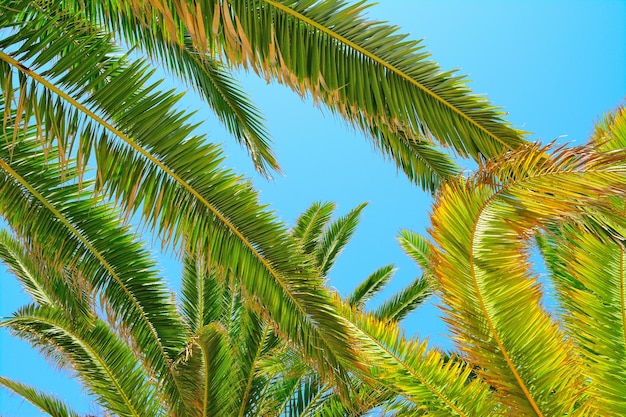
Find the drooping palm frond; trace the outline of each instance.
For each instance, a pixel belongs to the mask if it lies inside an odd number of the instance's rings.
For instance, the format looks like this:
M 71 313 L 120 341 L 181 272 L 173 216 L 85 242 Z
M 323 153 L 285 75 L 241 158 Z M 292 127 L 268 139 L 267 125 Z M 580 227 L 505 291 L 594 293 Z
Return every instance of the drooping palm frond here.
M 605 416 L 620 416 L 626 412 L 626 402 L 621 394 L 626 383 L 626 374 L 624 370 L 626 354 L 626 302 L 625 298 L 626 276 L 624 265 L 626 261 L 626 253 L 620 242 L 596 229 L 591 233 L 583 224 L 579 226 L 563 225 L 556 234 L 540 239 L 541 247 L 546 260 L 560 305 L 559 311 L 565 327 L 575 342 L 583 362 L 582 372 L 590 382 L 590 392 Z
M 0 385 L 3 386 L 31 403 L 45 413 L 52 417 L 79 417 L 79 414 L 73 410 L 67 405 L 57 398 L 41 392 L 31 387 L 15 381 L 0 376 Z
M 216 37 L 226 56 L 233 62 L 240 62 L 277 79 L 304 93 L 308 92 L 348 119 L 367 130 L 372 126 L 388 126 L 383 135 L 403 132 L 398 139 L 408 145 L 432 138 L 464 155 L 492 157 L 499 154 L 502 150 L 516 148 L 521 142 L 519 133 L 502 121 L 502 113 L 492 107 L 483 99 L 471 94 L 462 79 L 449 72 L 443 72 L 428 57 L 418 42 L 407 40 L 394 26 L 366 20 L 363 13 L 368 6 L 365 2 L 350 4 L 341 0 L 319 1 L 234 0 L 223 3 L 220 8 L 216 1 L 202 10 L 205 21 L 198 23 L 194 30 L 200 32 L 200 25 L 205 24 L 204 32 Z M 188 29 L 195 22 L 186 22 Z
M 154 227 L 165 241 L 172 241 L 210 255 L 212 261 L 231 271 L 247 290 L 256 295 L 280 331 L 288 335 L 319 363 L 320 370 L 328 377 L 335 375 L 341 357 L 348 364 L 354 357 L 339 316 L 332 311 L 328 295 L 316 273 L 304 266 L 306 262 L 295 243 L 275 217 L 258 204 L 257 197 L 247 184 L 231 173 L 218 167 L 221 157 L 215 147 L 204 144 L 204 138 L 192 135 L 193 126 L 186 124 L 186 117 L 173 108 L 178 98 L 172 93 L 155 93 L 157 84 L 147 82 L 151 73 L 141 61 L 129 65 L 123 57 L 116 57 L 107 37 L 76 21 L 73 26 L 82 30 L 68 31 L 64 25 L 48 24 L 48 15 L 34 13 L 32 30 L 38 30 L 39 42 L 21 43 L 26 32 L 19 31 L 4 41 L 20 49 L 11 55 L 0 51 L 4 74 L 15 72 L 28 76 L 31 82 L 19 87 L 21 110 L 34 117 L 38 125 L 71 134 L 54 135 L 62 141 L 76 137 L 79 156 L 86 160 L 93 154 L 97 164 L 97 189 L 105 191 L 120 201 L 128 212 L 141 211 L 142 218 Z M 89 50 L 87 64 L 74 62 L 70 72 L 55 51 L 84 55 Z M 60 11 L 53 21 L 70 18 Z M 27 68 L 20 59 L 26 59 L 31 67 Z M 37 38 L 31 34 L 26 39 Z
M 391 157 L 410 179 L 431 191 L 460 170 L 452 159 L 432 146 L 433 139 L 464 156 L 471 156 L 478 160 L 495 156 L 507 149 L 514 149 L 522 143 L 521 132 L 514 130 L 503 120 L 503 113 L 469 90 L 463 78 L 441 70 L 436 63 L 429 61 L 419 42 L 406 40 L 406 35 L 398 34 L 397 27 L 364 18 L 365 2 L 350 4 L 342 0 L 323 1 L 265 0 L 210 1 L 191 4 L 181 0 L 170 2 L 156 0 L 128 5 L 112 0 L 88 7 L 88 17 L 106 22 L 109 28 L 120 33 L 151 54 L 164 58 L 167 52 L 175 54 L 181 62 L 171 65 L 175 72 L 198 83 L 207 83 L 198 64 L 222 55 L 231 64 L 242 65 L 286 84 L 301 94 L 309 94 L 365 131 L 383 153 Z
M 559 325 L 541 306 L 541 291 L 536 279 L 531 275 L 525 243 L 536 227 L 545 227 L 554 222 L 610 211 L 609 196 L 624 196 L 626 170 L 622 153 L 601 154 L 590 148 L 561 149 L 549 156 L 546 149 L 529 146 L 517 152 L 511 153 L 484 168 L 474 178 L 447 185 L 436 203 L 432 217 L 432 235 L 439 247 L 433 254 L 434 272 L 443 293 L 447 318 L 459 347 L 468 360 L 477 365 L 477 373 L 495 388 L 495 396 L 513 412 L 541 416 L 593 412 L 593 404 L 589 402 L 585 376 L 581 372 L 571 339 L 567 339 Z

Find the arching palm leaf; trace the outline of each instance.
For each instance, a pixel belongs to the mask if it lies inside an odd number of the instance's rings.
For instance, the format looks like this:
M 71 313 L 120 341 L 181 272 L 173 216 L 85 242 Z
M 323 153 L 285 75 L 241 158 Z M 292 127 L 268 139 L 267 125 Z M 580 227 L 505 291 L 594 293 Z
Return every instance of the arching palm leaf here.
M 529 275 L 528 256 L 524 249 L 525 237 L 531 235 L 535 227 L 548 225 L 553 221 L 605 211 L 607 195 L 623 195 L 625 170 L 622 154 L 599 154 L 591 149 L 577 148 L 558 151 L 552 158 L 547 157 L 544 149 L 529 147 L 484 168 L 475 178 L 448 185 L 435 205 L 432 236 L 440 247 L 434 255 L 435 274 L 441 287 L 455 337 L 462 352 L 478 367 L 478 373 L 496 388 L 495 393 L 512 412 L 538 416 L 588 412 L 592 404 L 585 402 L 585 378 L 578 367 L 579 359 L 574 353 L 571 341 L 566 338 L 558 323 L 543 310 L 540 303 L 540 293 L 536 279 Z

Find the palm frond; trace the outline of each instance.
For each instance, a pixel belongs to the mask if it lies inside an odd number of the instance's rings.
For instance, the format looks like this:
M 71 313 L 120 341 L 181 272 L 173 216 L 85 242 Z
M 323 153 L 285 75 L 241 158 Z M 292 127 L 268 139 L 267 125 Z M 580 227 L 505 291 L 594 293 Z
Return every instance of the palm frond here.
M 190 392 L 191 396 L 186 400 L 190 403 L 186 406 L 190 411 L 190 415 L 206 417 L 208 416 L 233 415 L 239 404 L 234 400 L 238 397 L 232 394 L 233 385 L 236 381 L 232 372 L 234 364 L 233 350 L 228 341 L 228 335 L 221 323 L 210 323 L 202 328 L 194 337 L 191 352 L 178 366 L 178 372 L 186 375 L 188 379 L 190 374 L 196 374 L 196 389 Z
M 125 227 L 119 227 L 119 214 L 109 206 L 100 204 L 85 191 L 79 192 L 75 167 L 69 163 L 62 171 L 56 163 L 46 159 L 56 157 L 55 149 L 49 149 L 47 157 L 39 148 L 39 140 L 27 134 L 12 146 L 4 142 L 0 143 L 0 210 L 7 222 L 22 235 L 27 236 L 40 248 L 42 257 L 50 261 L 59 273 L 68 268 L 83 279 L 100 294 L 106 306 L 114 313 L 116 324 L 129 330 L 147 362 L 165 380 L 173 399 L 179 397 L 171 372 L 172 360 L 184 345 L 185 335 L 181 332 L 178 318 L 169 293 L 157 275 L 154 263 Z
M 618 107 L 613 111 L 606 114 L 603 118 L 596 123 L 594 132 L 591 137 L 590 144 L 597 147 L 602 151 L 609 151 L 626 148 L 626 107 L 622 105 Z
M 164 67 L 168 72 L 198 92 L 233 136 L 247 149 L 258 171 L 265 175 L 270 175 L 270 170 L 279 170 L 278 164 L 270 147 L 271 143 L 268 134 L 265 129 L 260 111 L 256 108 L 224 65 L 206 54 L 199 54 L 187 33 L 172 40 L 166 32 L 158 29 L 150 23 L 148 14 L 141 16 L 122 2 L 112 0 L 86 3 L 80 1 L 64 2 L 63 6 L 75 13 L 84 13 L 90 19 L 105 27 L 108 31 L 117 35 L 134 50 L 143 52 L 157 65 Z
M 336 204 L 328 202 L 324 203 L 320 202 L 315 202 L 301 215 L 299 216 L 293 229 L 292 234 L 301 244 L 303 252 L 307 254 L 314 254 L 316 248 L 325 228 L 330 221 Z
M 209 37 L 213 34 L 228 60 L 247 65 L 290 86 L 303 94 L 308 93 L 368 132 L 372 125 L 390 127 L 384 135 L 400 133 L 394 140 L 410 144 L 435 139 L 445 146 L 452 146 L 459 154 L 476 158 L 492 157 L 521 144 L 520 134 L 503 121 L 503 113 L 493 107 L 483 98 L 472 94 L 462 78 L 451 72 L 443 72 L 428 56 L 419 42 L 407 40 L 405 35 L 398 34 L 397 27 L 367 20 L 363 12 L 368 6 L 364 1 L 351 4 L 341 0 L 323 1 L 232 0 L 219 7 L 217 2 L 207 3 L 202 11 L 205 32 Z
M 536 278 L 531 275 L 525 244 L 535 228 L 561 221 L 607 210 L 608 196 L 623 196 L 625 167 L 622 153 L 600 154 L 589 148 L 562 149 L 549 156 L 546 149 L 529 146 L 505 156 L 483 168 L 474 178 L 447 185 L 435 205 L 432 217 L 432 235 L 439 247 L 434 253 L 435 275 L 442 290 L 447 316 L 460 349 L 478 368 L 477 372 L 491 384 L 500 400 L 511 408 L 510 412 L 537 415 L 558 415 L 575 412 L 585 412 L 593 406 L 586 401 L 585 380 L 577 367 L 579 360 L 573 352 L 572 341 L 567 339 L 559 325 L 541 306 L 541 291 Z
M 447 416 L 451 415 L 466 416 L 500 415 L 498 406 L 491 394 L 490 387 L 481 380 L 477 379 L 469 380 L 473 368 L 460 361 L 452 361 L 436 350 L 428 349 L 427 344 L 414 339 L 408 340 L 404 337 L 402 330 L 395 321 L 380 321 L 374 315 L 363 312 L 356 312 L 346 304 L 342 304 L 342 311 L 357 328 L 358 340 L 368 363 L 370 364 L 369 373 L 361 375 L 370 386 L 380 387 L 393 393 L 398 401 L 414 406 L 418 411 L 434 416 Z
M 626 413 L 626 403 L 620 389 L 626 385 L 626 374 L 624 370 L 626 354 L 626 301 L 624 289 L 626 288 L 626 252 L 621 244 L 596 229 L 592 232 L 585 228 L 584 223 L 578 226 L 566 225 L 554 234 L 540 239 L 540 246 L 552 275 L 564 325 L 575 342 L 584 365 L 583 372 L 590 382 L 590 391 L 605 415 L 618 416 Z
M 409 230 L 401 230 L 400 235 L 397 239 L 404 252 L 416 262 L 426 276 L 430 276 L 431 274 L 430 257 L 431 245 L 425 237 L 417 234 Z
M 335 260 L 345 246 L 349 241 L 355 231 L 358 224 L 361 212 L 368 203 L 362 203 L 347 214 L 339 218 L 330 224 L 319 241 L 316 249 L 317 265 L 322 276 L 326 276 L 334 264 Z
M 36 303 L 61 308 L 66 312 L 70 320 L 83 320 L 90 321 L 94 315 L 92 295 L 90 293 L 90 286 L 86 280 L 74 271 L 70 269 L 64 269 L 60 270 L 45 259 L 40 248 L 33 242 L 23 238 L 16 238 L 4 230 L 0 230 L 0 258 L 21 283 L 24 289 Z
M 250 67 L 269 79 L 274 78 L 304 95 L 310 93 L 316 101 L 322 102 L 370 135 L 384 154 L 389 155 L 411 180 L 432 191 L 459 170 L 450 158 L 432 146 L 433 139 L 464 156 L 471 156 L 478 160 L 495 156 L 508 149 L 514 149 L 522 143 L 521 132 L 513 129 L 503 118 L 503 112 L 493 107 L 482 97 L 472 94 L 463 78 L 441 70 L 429 57 L 419 42 L 406 40 L 406 35 L 397 34 L 398 28 L 381 22 L 369 21 L 364 16 L 365 2 L 350 4 L 344 1 L 258 0 L 209 1 L 190 5 L 183 1 L 152 1 L 125 6 L 115 1 L 90 9 L 90 13 L 137 43 L 155 55 L 169 41 L 173 52 L 189 54 L 192 58 L 221 55 L 230 63 Z M 189 65 L 187 57 L 182 57 L 173 67 Z M 156 35 L 145 33 L 147 27 L 156 31 Z M 121 16 L 116 19 L 110 17 L 114 12 Z
M 378 269 L 374 272 L 354 290 L 352 294 L 348 297 L 347 301 L 350 305 L 358 308 L 362 308 L 364 304 L 368 301 L 378 292 L 383 289 L 386 284 L 391 280 L 396 271 L 393 265 L 388 265 Z
M 150 380 L 142 369 L 132 350 L 122 343 L 104 322 L 98 320 L 94 326 L 73 326 L 62 311 L 48 306 L 26 306 L 0 324 L 4 327 L 9 327 L 13 333 L 48 352 L 56 350 L 56 354 L 65 358 L 82 376 L 82 380 L 101 404 L 118 415 L 139 417 L 148 415 L 155 416 L 164 415 L 154 386 L 150 384 Z
M 205 326 L 212 322 L 216 322 L 222 319 L 226 314 L 228 307 L 228 300 L 225 300 L 225 290 L 223 286 L 217 278 L 218 271 L 210 267 L 207 261 L 194 255 L 187 253 L 184 258 L 183 263 L 183 270 L 181 282 L 181 304 L 180 308 L 181 314 L 190 330 L 190 334 L 197 334 Z
M 55 397 L 41 392 L 31 387 L 4 377 L 0 377 L 0 386 L 2 386 L 28 401 L 45 413 L 52 417 L 79 417 L 79 414 L 62 401 Z
M 432 293 L 428 279 L 422 276 L 416 279 L 409 285 L 394 295 L 389 299 L 385 301 L 375 310 L 374 314 L 380 321 L 393 320 L 399 322 L 423 303 Z

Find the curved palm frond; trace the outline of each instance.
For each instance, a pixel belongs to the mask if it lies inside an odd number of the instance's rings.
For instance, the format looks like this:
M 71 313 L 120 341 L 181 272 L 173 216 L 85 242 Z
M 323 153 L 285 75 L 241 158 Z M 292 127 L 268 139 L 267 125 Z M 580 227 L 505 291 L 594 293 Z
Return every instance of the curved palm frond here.
M 470 361 L 478 366 L 477 372 L 495 387 L 495 393 L 511 412 L 543 416 L 593 410 L 593 405 L 587 399 L 585 378 L 581 373 L 571 340 L 567 339 L 559 325 L 541 306 L 541 293 L 536 278 L 531 277 L 524 246 L 534 228 L 547 226 L 552 221 L 560 221 L 609 210 L 607 196 L 623 195 L 625 190 L 623 157 L 621 153 L 601 154 L 589 148 L 560 149 L 549 158 L 545 149 L 530 146 L 505 156 L 484 168 L 472 179 L 448 184 L 436 203 L 432 217 L 432 235 L 439 247 L 433 254 L 436 267 L 434 272 L 443 293 L 447 318 L 460 348 Z
M 557 296 L 561 306 L 560 310 L 563 324 L 575 342 L 583 362 L 582 371 L 589 381 L 591 394 L 605 415 L 616 416 L 623 415 L 626 411 L 626 402 L 621 394 L 623 388 L 626 384 L 626 375 L 624 369 L 626 354 L 626 274 L 625 270 L 626 252 L 621 244 L 595 228 L 592 232 L 585 228 L 584 222 L 578 226 L 564 224 L 556 234 L 541 239 L 541 246 L 554 283 Z
M 0 376 L 0 386 L 3 386 L 28 401 L 35 406 L 52 417 L 80 417 L 78 413 L 73 410 L 67 405 L 58 399 L 54 397 L 39 391 L 29 386 Z
M 451 360 L 437 350 L 427 348 L 427 344 L 414 339 L 408 340 L 402 335 L 402 330 L 395 321 L 381 321 L 372 314 L 363 312 L 356 312 L 346 304 L 336 300 L 342 307 L 342 311 L 355 326 L 366 362 L 370 363 L 369 374 L 361 375 L 369 386 L 380 387 L 395 394 L 395 400 L 385 405 L 391 408 L 405 406 L 414 407 L 417 414 L 424 413 L 434 416 L 469 416 L 500 415 L 500 410 L 491 393 L 489 386 L 479 379 L 471 379 L 472 367 L 461 361 Z
M 67 267 L 101 294 L 104 304 L 113 314 L 115 325 L 128 330 L 143 353 L 148 364 L 164 379 L 168 394 L 175 398 L 182 396 L 171 370 L 172 361 L 184 344 L 185 336 L 179 329 L 179 321 L 167 290 L 156 274 L 154 265 L 147 253 L 134 239 L 127 229 L 119 226 L 119 214 L 109 206 L 100 204 L 84 191 L 80 192 L 77 184 L 75 167 L 68 164 L 62 171 L 56 163 L 46 160 L 57 155 L 52 148 L 46 156 L 39 148 L 39 140 L 27 135 L 10 147 L 5 142 L 0 149 L 0 208 L 7 222 L 35 243 L 50 266 L 60 272 Z
M 81 320 L 89 322 L 94 316 L 92 309 L 93 301 L 89 283 L 78 274 L 66 269 L 59 271 L 57 265 L 52 264 L 44 257 L 43 252 L 35 243 L 24 238 L 16 238 L 4 230 L 0 230 L 0 259 L 19 280 L 25 290 L 37 304 L 47 305 L 64 309 L 70 320 Z
M 445 146 L 451 146 L 461 155 L 477 158 L 496 156 L 506 149 L 513 149 L 521 144 L 520 134 L 503 121 L 501 112 L 491 106 L 482 98 L 471 94 L 463 79 L 450 72 L 442 72 L 434 62 L 428 60 L 419 42 L 406 40 L 406 35 L 397 34 L 397 27 L 367 20 L 362 13 L 369 6 L 364 2 L 352 4 L 339 0 L 328 1 L 268 0 L 234 0 L 221 3 L 209 2 L 201 6 L 204 22 L 194 22 L 181 18 L 196 44 L 202 46 L 203 38 L 192 33 L 205 33 L 210 42 L 217 42 L 229 60 L 247 65 L 290 86 L 303 94 L 308 93 L 368 132 L 371 126 L 387 126 L 379 132 L 386 137 L 401 132 L 393 141 L 403 142 L 407 146 L 434 138 Z M 401 151 L 393 150 L 394 159 L 399 162 Z M 185 5 L 178 5 L 183 14 Z
M 231 64 L 249 66 L 269 79 L 273 77 L 303 95 L 309 93 L 372 137 L 376 146 L 413 180 L 431 192 L 460 171 L 452 159 L 432 146 L 433 139 L 464 156 L 471 156 L 478 160 L 492 157 L 508 149 L 514 149 L 522 143 L 521 132 L 513 129 L 504 121 L 502 112 L 492 106 L 482 97 L 472 94 L 462 77 L 455 76 L 453 72 L 442 72 L 435 62 L 429 61 L 419 42 L 406 40 L 406 35 L 397 34 L 397 27 L 365 19 L 363 11 L 369 6 L 362 2 L 350 4 L 342 0 L 323 1 L 263 0 L 210 1 L 191 4 L 181 0 L 170 2 L 155 0 L 127 5 L 112 0 L 89 8 L 89 16 L 103 22 L 152 54 L 167 59 L 165 51 L 178 55 L 180 63 L 169 65 L 178 73 L 199 83 L 207 77 L 195 69 L 197 62 L 212 62 L 213 57 L 222 55 Z
M 111 331 L 108 325 L 101 321 L 97 321 L 94 326 L 73 326 L 63 311 L 47 306 L 36 306 L 31 305 L 22 308 L 0 324 L 4 327 L 8 327 L 18 336 L 30 342 L 35 346 L 40 346 L 45 353 L 59 355 L 69 362 L 75 370 L 85 376 L 82 379 L 101 404 L 118 415 L 135 417 L 164 415 L 155 387 L 141 367 L 133 352 Z

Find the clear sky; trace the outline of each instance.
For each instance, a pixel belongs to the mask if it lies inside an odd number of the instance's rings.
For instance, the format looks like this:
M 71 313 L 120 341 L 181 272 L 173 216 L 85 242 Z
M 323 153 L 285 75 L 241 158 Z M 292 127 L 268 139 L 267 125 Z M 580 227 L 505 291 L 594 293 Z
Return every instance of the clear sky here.
M 504 108 L 514 126 L 533 132 L 531 140 L 584 143 L 599 115 L 624 102 L 626 94 L 626 0 L 490 1 L 441 1 L 383 0 L 369 11 L 370 17 L 395 23 L 414 38 L 424 38 L 424 45 L 443 69 L 458 69 L 469 76 L 474 91 L 488 96 L 493 103 Z M 281 86 L 270 86 L 253 76 L 241 74 L 244 87 L 262 110 L 275 143 L 275 150 L 284 174 L 270 182 L 256 176 L 246 155 L 218 125 L 209 110 L 202 110 L 199 116 L 208 118 L 204 127 L 212 141 L 223 142 L 227 165 L 253 180 L 263 202 L 269 204 L 287 224 L 293 225 L 294 219 L 314 201 L 335 201 L 340 216 L 363 201 L 369 202 L 352 242 L 340 257 L 331 275 L 330 284 L 342 294 L 347 294 L 370 273 L 379 267 L 393 262 L 399 270 L 383 297 L 387 297 L 411 282 L 419 272 L 394 241 L 398 231 L 405 228 L 425 234 L 431 199 L 397 173 L 394 165 L 375 153 L 365 138 L 326 111 L 321 111 Z M 93 411 L 89 401 L 76 383 L 69 381 L 67 373 L 61 376 L 25 344 L 13 338 L 4 330 L 0 330 L 0 374 L 41 388 L 68 400 L 81 412 Z M 407 334 L 430 338 L 434 345 L 444 348 L 452 347 L 433 300 L 406 319 Z M 14 279 L 0 266 L 0 316 L 7 316 L 28 301 Z M 6 417 L 39 415 L 31 406 L 0 390 L 0 415 Z M 160 255 L 159 260 L 173 287 L 177 286 L 178 266 Z M 202 105 L 190 95 L 186 103 L 190 109 L 198 109 Z

